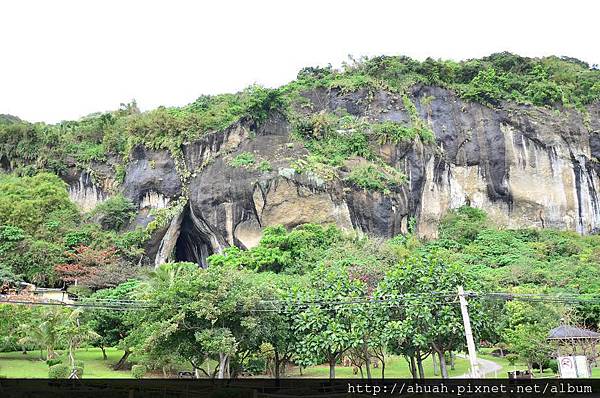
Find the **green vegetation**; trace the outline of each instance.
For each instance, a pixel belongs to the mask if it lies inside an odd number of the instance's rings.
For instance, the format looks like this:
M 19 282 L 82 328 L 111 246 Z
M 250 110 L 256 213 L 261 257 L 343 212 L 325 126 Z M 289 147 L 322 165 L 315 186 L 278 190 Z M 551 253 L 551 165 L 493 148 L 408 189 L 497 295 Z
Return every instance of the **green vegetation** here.
M 383 192 L 388 194 L 407 182 L 406 176 L 390 166 L 376 166 L 369 164 L 362 166 L 358 166 L 352 169 L 347 178 L 348 181 L 363 189 Z
M 141 379 L 142 378 L 146 375 L 147 371 L 147 369 L 145 365 L 133 365 L 131 371 L 132 376 L 137 379 Z
M 305 375 L 349 376 L 351 371 L 369 377 L 399 376 L 432 377 L 431 358 L 435 358 L 441 377 L 466 373 L 466 360 L 455 359 L 456 370 L 449 369 L 455 353 L 465 350 L 461 315 L 455 302 L 457 285 L 480 292 L 597 294 L 600 284 L 600 237 L 543 229 L 497 229 L 483 211 L 465 206 L 452 212 L 442 221 L 438 240 L 420 241 L 412 232 L 386 241 L 344 232 L 335 227 L 307 224 L 288 230 L 280 226 L 265 227 L 259 245 L 245 251 L 233 246 L 209 257 L 207 270 L 190 263 L 170 263 L 151 271 L 136 266 L 144 254 L 144 243 L 187 205 L 187 190 L 167 208 L 153 211 L 154 220 L 144 229 L 129 230 L 137 206 L 118 194 L 83 215 L 69 199 L 66 185 L 59 177 L 71 166 L 92 171 L 99 161 L 113 168 L 117 181 L 123 181 L 132 150 L 137 146 L 170 151 L 183 184 L 192 176 L 183 159 L 183 146 L 211 132 L 223 130 L 243 120 L 254 130 L 276 111 L 290 120 L 294 141 L 286 148 L 307 150 L 301 158 L 287 159 L 292 169 L 319 184 L 338 179 L 345 190 L 357 189 L 388 194 L 398 191 L 408 178 L 385 161 L 383 144 L 435 144 L 435 137 L 424 116 L 434 97 L 413 97 L 410 88 L 416 84 L 443 86 L 465 99 L 494 107 L 505 101 L 551 107 L 582 107 L 600 99 L 600 72 L 576 60 L 554 57 L 531 59 L 505 53 L 462 62 L 427 60 L 419 62 L 406 57 L 378 57 L 351 62 L 338 71 L 330 68 L 303 68 L 296 80 L 276 90 L 253 86 L 239 93 L 202 97 L 183 108 L 160 108 L 141 114 L 134 101 L 115 111 L 52 125 L 26 122 L 0 114 L 0 164 L 12 174 L 0 174 L 0 280 L 14 287 L 22 280 L 47 287 L 63 287 L 83 300 L 144 300 L 151 310 L 119 311 L 0 305 L 0 352 L 0 375 L 62 378 L 75 369 L 83 377 L 144 377 L 149 374 L 190 368 L 209 377 L 269 374 L 277 378 L 303 370 Z M 501 359 L 532 368 L 552 368 L 545 336 L 562 319 L 573 324 L 600 325 L 600 306 L 591 303 L 567 304 L 488 300 L 471 296 L 469 308 L 476 340 L 509 351 L 511 356 Z M 402 103 L 404 122 L 354 116 L 340 109 L 315 111 L 306 97 L 331 90 L 346 94 L 360 91 L 368 101 L 379 90 L 386 90 Z M 224 156 L 229 166 L 267 173 L 274 169 L 269 161 L 247 151 Z M 29 352 L 24 360 L 16 351 Z M 350 361 L 356 369 L 339 364 Z
M 145 237 L 134 231 L 123 234 L 116 233 L 113 229 L 121 228 L 132 216 L 133 204 L 119 196 L 104 203 L 94 212 L 107 230 L 103 230 L 99 224 L 86 222 L 75 206 L 69 199 L 65 183 L 56 176 L 48 173 L 41 173 L 31 177 L 19 177 L 12 175 L 0 175 L 0 274 L 6 275 L 6 279 L 23 280 L 47 286 L 59 286 L 72 278 L 95 275 L 87 281 L 93 284 L 104 283 L 113 278 L 115 284 L 122 282 L 137 272 L 132 264 L 122 264 L 134 258 L 139 258 L 140 247 Z M 94 271 L 105 266 L 104 271 L 100 273 Z M 79 283 L 85 285 L 86 281 L 84 277 Z
M 248 118 L 256 122 L 264 120 L 270 112 L 281 107 L 282 102 L 277 90 L 270 90 L 255 85 L 237 94 L 226 94 L 218 96 L 203 96 L 187 106 L 179 108 L 167 108 L 163 107 L 141 114 L 134 101 L 130 104 L 122 104 L 119 110 L 108 113 L 90 115 L 78 121 L 62 122 L 56 125 L 34 124 L 18 121 L 0 124 L 0 158 L 8 159 L 11 168 L 24 175 L 32 174 L 39 170 L 48 170 L 61 175 L 65 170 L 67 156 L 73 156 L 79 167 L 86 168 L 94 162 L 106 160 L 109 155 L 115 155 L 127 162 L 131 149 L 140 144 L 152 149 L 168 149 L 178 161 L 181 156 L 181 144 L 196 139 L 208 132 L 224 129 L 242 118 Z
M 68 378 L 71 372 L 69 366 L 65 364 L 60 363 L 50 366 L 48 370 L 48 378 L 51 379 L 64 379 Z
M 20 351 L 12 352 L 0 352 L 0 377 L 15 378 L 45 378 L 49 377 L 49 367 L 45 362 L 40 360 L 37 355 L 31 352 L 24 354 Z M 132 378 L 131 371 L 115 370 L 112 367 L 118 360 L 123 355 L 123 351 L 115 348 L 106 348 L 107 360 L 102 359 L 102 353 L 99 349 L 93 348 L 81 348 L 76 351 L 75 357 L 81 359 L 85 364 L 84 378 Z M 59 357 L 66 363 L 69 361 L 65 353 L 61 353 Z
M 349 376 L 356 371 L 365 377 L 396 376 L 432 377 L 432 355 L 438 364 L 437 376 L 445 377 L 466 373 L 467 363 L 453 355 L 466 350 L 460 310 L 455 302 L 457 285 L 478 292 L 503 290 L 514 293 L 593 293 L 598 290 L 600 238 L 550 230 L 498 230 L 480 210 L 464 207 L 450 213 L 441 223 L 440 239 L 423 243 L 410 234 L 383 242 L 345 233 L 336 228 L 307 224 L 288 231 L 281 227 L 266 228 L 259 245 L 249 250 L 231 248 L 210 257 L 208 270 L 189 263 L 166 264 L 144 277 L 92 293 L 91 299 L 145 300 L 151 311 L 113 311 L 97 309 L 82 312 L 56 308 L 48 309 L 0 306 L 0 329 L 9 331 L 2 347 L 7 351 L 39 349 L 42 364 L 57 366 L 56 357 L 71 370 L 85 360 L 85 377 L 96 377 L 93 364 L 78 347 L 97 346 L 97 358 L 110 358 L 111 347 L 119 347 L 123 356 L 112 365 L 121 369 L 127 360 L 137 365 L 129 375 L 136 378 L 152 372 L 167 372 L 192 368 L 208 377 L 237 377 L 243 373 L 260 374 L 267 372 L 274 376 L 297 375 L 301 366 L 305 376 Z M 564 318 L 571 323 L 598 324 L 599 309 L 586 303 L 570 305 L 555 303 L 487 300 L 471 297 L 469 307 L 475 340 L 511 353 L 505 360 L 550 374 L 550 349 L 544 337 Z M 340 365 L 348 361 L 353 364 L 350 368 Z
M 109 229 L 118 231 L 128 224 L 135 216 L 137 209 L 135 205 L 128 199 L 119 194 L 118 194 L 102 202 L 92 211 L 91 215 L 97 218 L 101 226 L 105 229 Z
M 296 118 L 294 124 L 294 132 L 311 154 L 291 164 L 298 173 L 311 172 L 326 181 L 332 180 L 338 176 L 338 170 L 350 168 L 350 172 L 346 180 L 357 186 L 368 190 L 379 191 L 389 194 L 397 189 L 406 182 L 406 177 L 401 172 L 386 164 L 380 156 L 376 155 L 374 148 L 374 135 L 381 141 L 382 134 L 399 134 L 408 131 L 415 135 L 406 139 L 413 139 L 421 133 L 415 128 L 392 122 L 384 122 L 370 125 L 365 119 L 352 116 L 346 114 L 341 116 L 330 113 L 322 112 L 308 116 Z M 359 166 L 354 165 L 358 160 Z
M 272 167 L 269 161 L 265 160 L 263 160 L 258 164 L 257 168 L 259 171 L 266 172 L 272 171 Z
M 260 123 L 273 111 L 279 110 L 293 115 L 292 109 L 302 107 L 306 100 L 301 94 L 307 91 L 321 88 L 351 92 L 359 90 L 385 90 L 399 93 L 411 118 L 411 126 L 394 125 L 390 121 L 376 128 L 382 141 L 407 140 L 419 136 L 426 142 L 434 140 L 431 131 L 419 116 L 417 109 L 407 95 L 409 88 L 415 84 L 442 86 L 454 91 L 466 99 L 494 106 L 503 101 L 512 101 L 540 106 L 553 106 L 582 107 L 600 99 L 600 71 L 578 60 L 558 57 L 528 58 L 508 53 L 499 53 L 483 58 L 459 62 L 429 59 L 421 62 L 402 56 L 384 56 L 352 60 L 341 70 L 315 67 L 305 68 L 300 71 L 296 80 L 278 89 L 267 89 L 254 85 L 239 93 L 214 96 L 203 96 L 187 106 L 176 108 L 161 107 L 141 114 L 135 102 L 124 104 L 114 112 L 90 115 L 78 121 L 68 121 L 53 125 L 27 123 L 9 115 L 4 115 L 0 124 L 0 157 L 20 174 L 29 175 L 41 170 L 47 170 L 59 174 L 64 172 L 67 156 L 74 158 L 78 166 L 84 168 L 114 155 L 126 162 L 132 148 L 141 143 L 149 148 L 169 150 L 179 160 L 181 156 L 181 144 L 195 140 L 208 132 L 221 130 L 244 118 Z M 315 128 L 313 138 L 325 138 L 330 130 L 324 125 Z M 350 152 L 366 154 L 364 144 L 360 142 Z M 113 166 L 118 174 L 123 172 L 122 164 L 118 163 Z M 298 123 L 301 132 L 307 127 L 306 123 Z M 426 106 L 428 99 L 424 97 L 421 106 Z
M 237 155 L 227 163 L 232 167 L 248 167 L 254 165 L 256 160 L 253 154 L 248 152 L 244 152 Z

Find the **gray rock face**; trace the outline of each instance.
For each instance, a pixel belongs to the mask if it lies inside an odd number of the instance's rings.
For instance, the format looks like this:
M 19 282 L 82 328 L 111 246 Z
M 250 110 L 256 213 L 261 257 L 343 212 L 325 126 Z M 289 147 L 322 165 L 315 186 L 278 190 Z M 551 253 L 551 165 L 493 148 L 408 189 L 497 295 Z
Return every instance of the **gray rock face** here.
M 449 210 L 466 204 L 484 209 L 493 221 L 507 227 L 528 227 L 570 229 L 586 234 L 600 229 L 600 205 L 598 195 L 600 187 L 600 103 L 589 106 L 587 116 L 573 109 L 554 110 L 508 104 L 495 109 L 462 100 L 453 93 L 439 87 L 415 86 L 410 96 L 422 119 L 428 123 L 436 137 L 436 144 L 424 144 L 418 140 L 408 143 L 373 145 L 385 161 L 408 176 L 409 182 L 398 190 L 387 195 L 351 187 L 340 178 L 325 181 L 312 174 L 296 174 L 290 164 L 308 152 L 290 137 L 290 124 L 281 114 L 274 114 L 260 126 L 244 119 L 224 131 L 206 135 L 201 140 L 183 145 L 184 160 L 190 176 L 183 185 L 169 153 L 136 148 L 120 191 L 140 205 L 140 216 L 135 222 L 144 226 L 150 218 L 148 209 L 166 207 L 185 192 L 189 199 L 181 214 L 158 232 L 149 249 L 152 262 L 160 263 L 172 259 L 194 261 L 205 266 L 207 256 L 232 245 L 247 248 L 257 245 L 264 227 L 281 223 L 290 228 L 305 222 L 334 223 L 344 229 L 385 237 L 406 233 L 410 218 L 415 218 L 418 234 L 428 238 L 436 238 L 439 221 Z M 315 90 L 304 95 L 313 104 L 312 111 L 344 109 L 351 114 L 374 120 L 410 121 L 410 117 L 399 96 L 393 93 L 360 91 L 348 94 L 333 91 Z M 243 167 L 234 167 L 229 163 L 235 156 L 245 152 L 253 154 L 256 163 Z M 267 161 L 271 169 L 262 171 L 256 165 Z

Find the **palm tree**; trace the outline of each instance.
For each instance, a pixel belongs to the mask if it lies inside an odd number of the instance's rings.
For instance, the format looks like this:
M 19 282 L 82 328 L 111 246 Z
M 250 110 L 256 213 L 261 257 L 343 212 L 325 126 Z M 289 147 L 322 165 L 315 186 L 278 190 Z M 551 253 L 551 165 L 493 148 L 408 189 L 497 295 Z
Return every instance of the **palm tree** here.
M 74 354 L 77 348 L 81 346 L 84 343 L 100 337 L 97 333 L 92 330 L 87 324 L 81 324 L 79 320 L 81 313 L 81 309 L 78 309 L 71 312 L 60 329 L 59 334 L 67 343 L 71 368 L 75 370 L 75 361 Z
M 67 316 L 65 309 L 56 307 L 51 308 L 43 308 L 40 312 L 39 317 L 31 317 L 29 321 L 19 325 L 19 330 L 23 337 L 19 340 L 19 344 L 32 344 L 36 346 L 40 349 L 40 358 L 43 359 L 42 349 L 46 349 L 46 360 L 56 358 L 55 348 L 60 345 L 60 335 L 59 331 L 64 324 Z

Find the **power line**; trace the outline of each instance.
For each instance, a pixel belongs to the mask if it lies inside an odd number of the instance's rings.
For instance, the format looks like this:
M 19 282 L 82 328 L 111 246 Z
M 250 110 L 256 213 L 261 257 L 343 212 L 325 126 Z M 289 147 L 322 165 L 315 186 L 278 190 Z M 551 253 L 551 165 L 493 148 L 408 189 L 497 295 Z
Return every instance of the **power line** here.
M 237 310 L 241 312 L 288 312 L 292 310 L 300 310 L 312 307 L 333 307 L 353 305 L 359 305 L 380 306 L 386 308 L 400 307 L 406 305 L 408 301 L 425 297 L 432 298 L 439 302 L 449 302 L 454 303 L 457 297 L 456 293 L 448 292 L 435 292 L 411 293 L 399 294 L 390 296 L 343 298 L 333 300 L 329 299 L 295 300 L 259 300 L 247 305 L 238 305 Z M 24 298 L 22 299 L 4 295 L 0 295 L 0 303 L 20 305 L 47 306 L 58 306 L 80 308 L 113 310 L 120 311 L 155 309 L 161 307 L 160 303 L 153 303 L 148 300 L 112 299 L 103 298 L 93 299 L 87 298 L 70 302 L 54 301 L 38 301 Z M 492 301 L 520 301 L 538 303 L 573 304 L 600 304 L 600 295 L 580 294 L 535 294 L 500 292 L 472 292 L 465 292 L 465 296 L 472 299 L 478 299 Z M 192 302 L 176 302 L 171 304 L 177 308 Z

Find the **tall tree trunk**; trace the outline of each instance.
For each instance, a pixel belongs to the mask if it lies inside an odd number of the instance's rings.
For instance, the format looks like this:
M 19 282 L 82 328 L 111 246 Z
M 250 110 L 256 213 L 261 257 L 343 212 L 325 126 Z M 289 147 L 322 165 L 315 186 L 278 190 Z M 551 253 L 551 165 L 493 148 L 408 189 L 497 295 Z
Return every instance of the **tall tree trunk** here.
M 441 373 L 442 374 L 442 378 L 445 379 L 449 378 L 446 363 L 444 353 L 444 351 L 440 350 L 438 353 L 439 357 Z
M 450 368 L 451 370 L 455 370 L 455 355 L 453 351 L 450 351 Z
M 543 362 L 540 361 L 539 367 L 540 371 L 540 373 L 543 373 Z
M 102 352 L 103 356 L 103 360 L 107 360 L 107 355 L 105 349 L 106 348 L 102 345 L 101 344 L 100 348 Z
M 366 347 L 364 351 L 365 359 L 365 364 L 367 376 L 367 379 L 370 380 L 372 378 L 370 365 L 371 365 L 370 357 L 370 353 L 369 353 L 367 348 Z
M 418 369 L 420 379 L 424 379 L 425 377 L 425 375 L 423 365 L 423 359 L 420 354 L 420 350 L 418 353 L 417 351 L 417 358 L 416 356 Z
M 69 345 L 69 357 L 70 361 L 71 369 L 74 369 L 75 365 L 75 361 L 73 351 L 73 345 L 71 342 Z
M 434 376 L 438 376 L 439 375 L 437 359 L 436 358 L 436 352 L 434 352 L 432 356 L 433 366 L 433 370 Z
M 127 349 L 126 348 L 123 355 L 119 360 L 114 366 L 113 369 L 116 370 L 121 370 L 124 366 L 127 360 L 131 353 L 131 352 L 128 347 Z
M 381 362 L 381 377 L 383 381 L 385 377 L 385 362 L 383 359 Z
M 335 379 L 335 368 L 337 357 L 338 356 L 334 355 L 329 357 L 329 377 L 331 380 Z
M 277 381 L 279 381 L 280 377 L 280 363 L 279 354 L 277 350 L 275 350 L 274 357 L 274 376 Z
M 225 378 L 226 373 L 227 371 L 226 367 L 227 367 L 228 358 L 228 354 L 223 353 L 219 353 L 219 365 L 218 378 L 221 379 Z
M 413 379 L 417 379 L 418 375 L 417 374 L 417 370 L 416 366 L 415 359 L 414 355 L 411 355 L 410 358 L 410 364 L 411 372 Z

